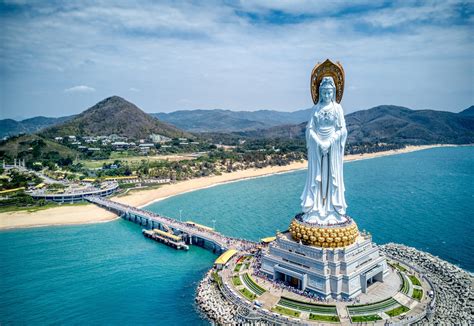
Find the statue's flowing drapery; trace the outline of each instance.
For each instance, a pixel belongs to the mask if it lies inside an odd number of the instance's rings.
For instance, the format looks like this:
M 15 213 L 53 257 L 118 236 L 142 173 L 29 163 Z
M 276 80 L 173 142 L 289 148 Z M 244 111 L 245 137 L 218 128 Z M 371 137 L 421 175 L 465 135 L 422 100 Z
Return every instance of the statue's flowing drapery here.
M 306 139 L 308 151 L 308 172 L 306 184 L 301 198 L 303 211 L 310 222 L 320 222 L 331 216 L 340 221 L 345 214 L 347 206 L 345 200 L 344 193 L 345 191 L 343 179 L 343 161 L 344 149 L 347 136 L 347 131 L 342 107 L 338 103 L 332 102 L 332 107 L 329 111 L 319 103 L 313 107 L 312 114 L 307 126 L 306 133 Z M 323 155 L 323 151 L 321 145 L 322 142 L 329 142 L 330 146 L 327 154 Z

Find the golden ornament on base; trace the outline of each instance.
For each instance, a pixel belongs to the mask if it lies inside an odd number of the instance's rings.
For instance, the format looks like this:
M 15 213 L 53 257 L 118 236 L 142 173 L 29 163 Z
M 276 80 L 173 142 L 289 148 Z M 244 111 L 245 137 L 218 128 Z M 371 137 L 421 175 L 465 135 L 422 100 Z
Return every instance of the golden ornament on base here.
M 340 248 L 348 246 L 354 243 L 359 235 L 359 232 L 356 224 L 352 219 L 349 224 L 345 224 L 340 226 L 335 225 L 329 226 L 311 226 L 296 219 L 293 219 L 289 227 L 289 231 L 295 241 L 301 241 L 303 244 L 308 245 L 325 248 Z

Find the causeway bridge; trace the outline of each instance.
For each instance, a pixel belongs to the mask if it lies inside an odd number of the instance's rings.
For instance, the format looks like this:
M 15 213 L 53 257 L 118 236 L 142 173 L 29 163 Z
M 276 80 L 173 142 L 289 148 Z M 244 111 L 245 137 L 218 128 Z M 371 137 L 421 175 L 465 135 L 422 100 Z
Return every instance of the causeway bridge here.
M 150 229 L 159 229 L 166 231 L 172 230 L 175 235 L 180 235 L 187 244 L 200 246 L 215 253 L 222 253 L 230 249 L 240 250 L 249 250 L 258 243 L 252 241 L 225 236 L 211 229 L 203 228 L 198 225 L 193 225 L 154 213 L 149 211 L 113 201 L 99 196 L 89 196 L 84 199 L 99 206 L 115 213 L 126 220 L 136 223 Z

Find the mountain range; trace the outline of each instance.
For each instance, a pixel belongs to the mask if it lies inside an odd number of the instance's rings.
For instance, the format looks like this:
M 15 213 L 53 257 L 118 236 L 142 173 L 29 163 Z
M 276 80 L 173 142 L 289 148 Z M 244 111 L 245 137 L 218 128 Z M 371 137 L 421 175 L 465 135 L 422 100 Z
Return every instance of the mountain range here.
M 218 109 L 212 110 L 205 110 L 199 109 L 197 110 L 182 110 L 169 113 L 151 113 L 151 115 L 165 122 L 169 123 L 189 132 L 233 132 L 269 128 L 275 126 L 287 124 L 296 124 L 306 121 L 310 113 L 311 109 L 300 110 L 293 112 L 285 112 L 270 110 L 246 111 L 235 111 Z
M 0 138 L 7 136 L 12 136 L 24 133 L 25 134 L 29 134 L 34 133 L 44 128 L 62 123 L 71 119 L 75 116 L 74 115 L 68 116 L 56 118 L 50 117 L 39 116 L 18 121 L 11 119 L 6 119 L 0 120 Z
M 382 105 L 366 110 L 356 111 L 345 116 L 348 133 L 348 143 L 378 143 L 426 144 L 441 143 L 466 144 L 474 143 L 474 123 L 473 106 L 459 113 L 429 110 L 413 110 L 403 107 L 388 105 Z M 235 133 L 236 136 L 254 138 L 304 138 L 306 122 L 298 124 L 292 124 L 250 131 Z
M 283 112 L 268 110 L 253 111 L 207 110 L 194 110 L 147 114 L 131 103 L 118 96 L 113 96 L 102 101 L 78 115 L 59 118 L 36 117 L 18 122 L 8 119 L 0 121 L 1 137 L 14 134 L 16 125 L 16 132 L 32 133 L 46 127 L 40 134 L 49 137 L 72 135 L 103 135 L 116 134 L 132 138 L 146 138 L 151 132 L 171 137 L 194 137 L 189 133 L 198 133 L 205 138 L 207 133 L 221 133 L 233 137 L 266 138 L 304 138 L 305 124 L 311 113 L 311 108 L 292 112 Z M 389 105 L 382 105 L 366 110 L 356 111 L 345 116 L 348 130 L 348 142 L 355 143 L 380 142 L 414 144 L 439 143 L 474 143 L 474 105 L 459 113 L 429 110 L 413 110 L 404 107 Z

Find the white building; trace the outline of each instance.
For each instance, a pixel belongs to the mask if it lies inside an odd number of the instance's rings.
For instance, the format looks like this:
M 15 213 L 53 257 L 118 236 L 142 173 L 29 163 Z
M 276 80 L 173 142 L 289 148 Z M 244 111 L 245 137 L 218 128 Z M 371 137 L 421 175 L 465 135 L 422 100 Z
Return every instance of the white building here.
M 313 292 L 324 298 L 346 299 L 353 298 L 362 293 L 366 293 L 369 286 L 377 281 L 383 282 L 384 277 L 389 273 L 385 257 L 379 253 L 379 249 L 369 235 L 359 235 L 354 244 L 340 248 L 325 248 L 302 244 L 293 240 L 290 232 L 278 234 L 275 241 L 270 244 L 268 250 L 262 258 L 261 271 L 269 275 L 271 279 L 283 281 L 300 290 Z
M 151 134 L 149 137 L 150 141 L 152 141 L 154 143 L 165 143 L 171 141 L 171 138 L 158 134 Z

